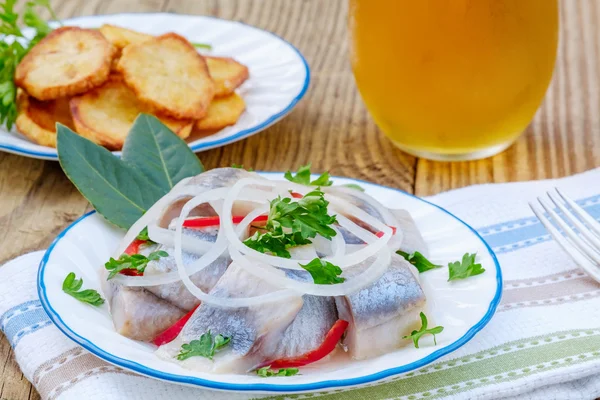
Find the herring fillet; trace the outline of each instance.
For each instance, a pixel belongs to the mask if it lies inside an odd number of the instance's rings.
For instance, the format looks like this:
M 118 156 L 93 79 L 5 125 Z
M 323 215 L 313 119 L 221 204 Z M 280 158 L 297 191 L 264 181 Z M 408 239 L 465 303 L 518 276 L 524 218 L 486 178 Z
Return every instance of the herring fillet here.
M 426 303 L 425 295 L 411 264 L 399 256 L 393 255 L 391 265 L 379 280 L 355 293 L 345 296 L 336 297 L 336 304 L 340 318 L 349 322 L 349 326 L 344 341 L 352 358 L 357 359 L 363 359 L 383 354 L 401 347 L 405 342 L 401 337 L 409 334 L 413 329 L 418 328 L 420 312 L 424 310 Z M 355 266 L 357 274 L 363 268 Z M 369 259 L 365 264 L 373 261 Z
M 302 307 L 293 321 L 283 333 L 280 340 L 272 354 L 269 355 L 268 360 L 272 361 L 285 358 L 292 358 L 300 356 L 316 349 L 323 344 L 325 336 L 338 319 L 338 315 L 334 297 L 304 295 Z M 301 281 L 308 281 L 312 279 L 309 273 L 301 271 L 291 270 L 287 271 L 288 276 Z
M 349 325 L 343 343 L 353 359 L 364 359 L 393 351 L 406 343 L 401 336 L 408 335 L 414 329 L 419 327 L 419 314 L 426 308 L 426 298 L 418 278 L 418 272 L 415 267 L 399 256 L 394 254 L 389 268 L 379 280 L 355 293 L 335 298 L 339 318 L 348 321 Z M 400 248 L 408 252 L 419 251 L 427 257 L 428 253 L 427 246 L 410 214 L 404 210 L 390 210 L 398 221 L 398 227 L 404 235 Z M 375 209 L 359 197 L 344 192 L 337 194 L 384 223 L 381 213 Z M 350 249 L 363 242 L 346 230 L 340 229 Z M 374 260 L 370 259 L 344 273 L 346 279 L 363 270 Z
M 167 285 L 159 285 L 154 287 L 138 288 L 123 286 L 113 281 L 107 281 L 107 271 L 102 268 L 103 291 L 107 300 L 115 328 L 120 334 L 135 340 L 150 341 L 159 334 L 172 325 L 184 315 L 186 311 L 194 307 L 197 303 L 187 291 L 181 282 Z M 258 175 L 242 169 L 230 168 L 221 168 L 205 172 L 192 178 L 187 182 L 185 186 L 196 186 L 208 190 L 232 185 L 240 179 L 247 177 L 256 177 L 263 179 Z M 221 258 L 192 278 L 195 283 L 206 291 L 210 290 L 217 282 L 230 262 Z M 185 202 L 181 199 L 166 208 L 161 219 L 167 228 L 173 218 L 178 216 Z M 173 258 L 169 256 L 168 265 L 163 264 L 158 267 L 153 262 L 149 267 L 149 273 L 158 269 L 169 270 L 177 269 Z M 200 205 L 192 215 L 215 215 L 214 210 L 210 205 Z M 145 246 L 140 253 L 147 255 L 161 246 Z M 191 255 L 183 255 L 189 260 Z
M 303 298 L 299 295 L 283 302 L 269 303 L 258 306 L 230 309 L 201 304 L 175 340 L 160 347 L 156 352 L 159 357 L 178 363 L 184 367 L 192 370 L 219 373 L 244 373 L 254 368 L 274 352 L 281 339 L 281 335 L 294 319 L 303 305 Z M 233 262 L 210 293 L 215 296 L 235 298 L 256 296 L 280 290 L 248 273 Z M 181 361 L 176 358 L 183 344 L 196 340 L 209 331 L 214 335 L 220 334 L 231 338 L 230 344 L 215 355 L 212 361 L 202 357 L 194 357 Z

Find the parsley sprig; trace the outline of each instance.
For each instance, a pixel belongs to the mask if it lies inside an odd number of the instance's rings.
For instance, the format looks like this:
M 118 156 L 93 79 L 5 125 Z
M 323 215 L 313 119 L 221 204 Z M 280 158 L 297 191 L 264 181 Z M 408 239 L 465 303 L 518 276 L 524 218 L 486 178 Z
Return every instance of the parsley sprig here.
M 411 334 L 406 336 L 403 336 L 402 339 L 412 339 L 415 346 L 415 348 L 419 348 L 419 341 L 422 336 L 426 334 L 432 334 L 434 339 L 434 344 L 438 345 L 437 344 L 435 335 L 441 333 L 444 329 L 441 325 L 427 330 L 428 323 L 427 319 L 424 313 L 421 311 L 420 316 L 422 325 L 419 330 L 413 330 Z
M 198 356 L 207 358 L 212 360 L 217 351 L 229 344 L 230 340 L 230 337 L 226 337 L 220 334 L 213 336 L 210 330 L 201 336 L 199 340 L 193 340 L 188 344 L 183 344 L 179 353 L 176 358 L 181 361 L 189 358 Z
M 144 227 L 137 236 L 136 239 L 148 242 L 148 244 L 152 244 L 156 242 L 154 242 L 149 238 L 148 227 Z
M 316 258 L 305 265 L 300 264 L 301 267 L 308 271 L 311 275 L 315 284 L 334 284 L 343 283 L 345 280 L 345 278 L 339 276 L 342 272 L 341 268 L 327 261 L 322 260 L 318 258 Z
M 410 254 L 405 252 L 399 249 L 396 253 L 403 257 L 410 263 L 415 266 L 420 273 L 426 272 L 426 271 L 442 267 L 442 265 L 438 265 L 433 263 L 420 253 L 421 252 L 416 251 Z
M 300 167 L 294 176 L 291 171 L 287 171 L 284 175 L 285 179 L 290 181 L 296 183 L 309 186 L 330 186 L 334 183 L 330 180 L 330 176 L 328 172 L 325 172 L 319 176 L 316 180 L 310 181 L 311 173 L 310 169 L 312 164 L 308 164 Z
M 69 295 L 82 302 L 87 303 L 93 306 L 98 306 L 102 305 L 105 301 L 97 291 L 92 289 L 80 290 L 83 284 L 83 278 L 77 279 L 75 273 L 72 272 L 68 274 L 63 282 L 62 289 L 65 293 Z
M 17 107 L 16 103 L 17 89 L 13 80 L 16 68 L 19 63 L 32 47 L 53 30 L 44 19 L 37 13 L 37 9 L 41 7 L 49 12 L 52 18 L 57 19 L 48 0 L 32 0 L 27 2 L 21 17 L 14 9 L 17 0 L 6 0 L 0 3 L 0 125 L 4 124 L 10 130 L 17 118 Z M 20 24 L 35 30 L 33 36 L 30 40 L 22 32 Z
M 261 377 L 265 377 L 286 376 L 293 376 L 299 373 L 299 368 L 282 368 L 277 371 L 270 368 L 270 366 L 265 367 L 261 368 L 256 371 L 257 375 Z
M 105 268 L 110 271 L 107 280 L 112 279 L 117 274 L 124 270 L 133 269 L 143 274 L 148 263 L 159 259 L 162 257 L 168 257 L 169 255 L 167 252 L 160 250 L 151 253 L 147 256 L 140 254 L 132 254 L 134 255 L 123 254 L 117 259 L 112 258 L 105 264 Z
M 481 274 L 485 272 L 485 270 L 480 263 L 475 263 L 476 253 L 470 254 L 466 252 L 463 256 L 462 261 L 458 261 L 454 262 L 448 264 L 449 270 L 449 276 L 448 281 L 463 279 L 473 276 Z
M 324 197 L 324 193 L 319 189 L 315 189 L 297 201 L 287 198 L 278 197 L 270 202 L 270 210 L 267 222 L 261 233 L 257 232 L 252 236 L 244 241 L 247 246 L 263 253 L 270 253 L 280 257 L 291 258 L 288 248 L 312 243 L 310 239 L 318 234 L 330 240 L 337 233 L 329 226 L 337 222 L 335 215 L 329 215 L 327 207 L 329 203 Z

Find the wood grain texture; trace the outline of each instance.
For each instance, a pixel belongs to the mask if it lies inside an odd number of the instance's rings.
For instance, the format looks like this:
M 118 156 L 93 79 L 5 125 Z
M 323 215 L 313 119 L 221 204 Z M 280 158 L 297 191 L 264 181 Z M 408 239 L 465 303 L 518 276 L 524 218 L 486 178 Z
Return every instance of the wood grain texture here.
M 311 161 L 316 171 L 329 170 L 333 174 L 363 179 L 413 192 L 422 196 L 473 184 L 550 178 L 565 176 L 600 166 L 600 4 L 595 0 L 564 0 L 561 5 L 561 37 L 555 76 L 544 103 L 526 133 L 507 151 L 488 160 L 449 164 L 417 159 L 398 150 L 379 132 L 366 111 L 357 92 L 349 64 L 346 28 L 346 0 L 51 0 L 59 17 L 127 12 L 167 12 L 210 15 L 245 22 L 276 33 L 298 47 L 306 57 L 312 69 L 312 83 L 306 97 L 288 117 L 260 134 L 228 146 L 201 153 L 200 157 L 207 168 L 243 164 L 259 170 L 287 170 Z M 90 207 L 65 177 L 57 163 L 30 159 L 0 152 L 0 263 L 23 253 L 47 247 L 55 235 Z M 0 341 L 0 399 L 17 400 L 40 398 L 19 370 L 8 343 L 3 336 Z

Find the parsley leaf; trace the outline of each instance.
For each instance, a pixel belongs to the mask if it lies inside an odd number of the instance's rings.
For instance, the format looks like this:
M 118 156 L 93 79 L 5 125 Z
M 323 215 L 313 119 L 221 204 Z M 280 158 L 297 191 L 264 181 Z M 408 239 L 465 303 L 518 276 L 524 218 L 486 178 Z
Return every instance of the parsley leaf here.
M 435 335 L 441 333 L 444 329 L 441 325 L 430 329 L 427 329 L 428 322 L 425 314 L 421 311 L 420 315 L 422 326 L 419 330 L 413 330 L 411 334 L 407 336 L 403 336 L 402 339 L 408 339 L 408 338 L 412 339 L 415 346 L 415 348 L 419 348 L 419 343 L 418 345 L 419 340 L 423 335 L 428 334 L 433 335 L 434 339 L 434 344 L 438 345 L 437 344 Z
M 292 258 L 287 248 L 313 243 L 308 239 L 315 238 L 319 234 L 329 240 L 337 233 L 329 226 L 337 222 L 336 217 L 329 215 L 327 207 L 329 202 L 324 199 L 324 193 L 318 189 L 308 193 L 302 198 L 297 201 L 287 198 L 278 197 L 270 202 L 270 209 L 268 219 L 263 233 L 257 233 L 243 242 L 247 246 L 263 253 L 269 253 L 286 258 Z
M 298 374 L 300 369 L 296 368 L 284 368 L 280 369 L 277 371 L 270 369 L 270 365 L 265 367 L 261 368 L 256 371 L 258 376 L 263 377 L 286 376 L 293 376 Z
M 365 189 L 361 186 L 357 184 L 351 183 L 349 184 L 344 184 L 341 186 L 347 187 L 349 188 L 358 190 L 362 192 L 365 192 Z
M 284 175 L 285 179 L 290 181 L 296 183 L 309 186 L 330 186 L 334 183 L 330 180 L 330 176 L 328 172 L 325 172 L 321 175 L 314 181 L 310 181 L 311 175 L 310 169 L 311 165 L 310 163 L 300 167 L 297 172 L 295 176 L 292 175 L 291 171 L 287 171 Z
M 166 252 L 161 250 L 150 253 L 147 257 L 141 254 L 132 254 L 134 255 L 123 254 L 116 260 L 111 257 L 109 261 L 105 264 L 105 268 L 110 271 L 107 280 L 111 279 L 117 274 L 124 270 L 134 269 L 141 273 L 143 273 L 146 267 L 149 262 L 157 260 L 162 257 L 167 257 L 170 255 Z
M 188 344 L 182 344 L 180 352 L 177 356 L 177 359 L 181 361 L 196 356 L 204 357 L 212 360 L 215 352 L 229 344 L 230 340 L 230 337 L 225 337 L 220 334 L 213 337 L 210 330 L 202 335 L 199 340 L 193 340 Z
M 341 268 L 327 261 L 324 261 L 318 258 L 315 258 L 306 265 L 298 264 L 310 273 L 313 279 L 315 284 L 336 284 L 344 282 L 345 278 L 339 276 L 342 272 Z
M 426 272 L 426 271 L 442 267 L 442 265 L 437 265 L 430 262 L 427 258 L 417 251 L 411 254 L 405 252 L 399 249 L 396 253 L 403 257 L 410 263 L 415 266 L 420 273 Z
M 449 277 L 448 281 L 463 279 L 473 276 L 481 274 L 486 271 L 485 270 L 480 263 L 475 263 L 476 253 L 470 254 L 466 252 L 463 256 L 462 261 L 458 261 L 454 262 L 448 264 L 449 270 Z
M 137 236 L 136 239 L 148 242 L 149 242 L 149 244 L 155 243 L 149 238 L 148 230 L 148 227 L 144 227 Z
M 231 168 L 244 169 L 245 169 L 250 172 L 254 171 L 253 168 L 245 168 L 244 165 L 239 165 L 234 163 L 234 164 L 231 165 Z
M 213 48 L 213 46 L 209 44 L 203 43 L 192 42 L 191 44 L 195 47 L 198 48 L 208 50 L 212 50 Z
M 17 118 L 17 107 L 16 102 L 17 90 L 13 80 L 16 68 L 19 63 L 32 47 L 47 35 L 52 29 L 37 13 L 37 7 L 44 7 L 54 19 L 57 19 L 50 5 L 48 0 L 38 0 L 28 1 L 25 5 L 22 17 L 13 10 L 17 0 L 5 0 L 0 5 L 0 125 L 4 125 L 10 130 Z M 19 22 L 35 31 L 32 40 L 26 39 L 19 26 Z
M 98 306 L 102 305 L 105 301 L 96 290 L 88 289 L 80 291 L 83 284 L 83 278 L 77 279 L 75 273 L 72 272 L 68 274 L 63 282 L 62 289 L 65 293 L 69 295 L 82 302 L 87 303 L 94 306 Z

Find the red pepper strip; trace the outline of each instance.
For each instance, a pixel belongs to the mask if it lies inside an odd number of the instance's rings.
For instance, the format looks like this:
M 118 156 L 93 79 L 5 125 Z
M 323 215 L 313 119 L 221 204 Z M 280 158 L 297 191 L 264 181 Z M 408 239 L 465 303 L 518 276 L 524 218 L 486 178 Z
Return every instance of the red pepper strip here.
M 273 369 L 300 367 L 317 361 L 323 358 L 333 351 L 350 323 L 344 320 L 337 320 L 326 335 L 322 344 L 317 348 L 302 355 L 295 357 L 283 359 L 262 363 L 259 367 L 269 366 Z
M 139 254 L 139 249 L 141 245 L 146 243 L 146 241 L 145 240 L 135 239 L 126 249 L 124 253 L 130 255 Z
M 158 346 L 168 343 L 175 339 L 179 334 L 198 306 L 196 306 L 190 311 L 170 327 L 165 330 L 152 340 L 152 344 L 153 343 Z
M 136 239 L 126 248 L 125 253 L 126 254 L 130 255 L 139 254 L 139 249 L 141 245 L 146 243 L 146 241 L 137 239 Z M 128 276 L 141 276 L 144 274 L 136 269 L 126 269 L 121 271 L 120 270 L 120 274 Z
M 188 219 L 184 221 L 183 226 L 190 228 L 198 228 L 205 227 L 220 226 L 220 216 L 211 216 L 209 217 L 203 217 Z M 253 222 L 265 222 L 269 219 L 267 215 L 262 215 L 254 219 Z M 238 224 L 246 217 L 242 216 L 233 216 L 231 221 L 235 224 Z
M 291 192 L 291 196 L 294 198 L 302 198 L 303 196 L 302 194 L 295 192 Z
M 381 231 L 380 231 L 376 233 L 376 235 L 379 239 L 380 238 L 385 234 Z M 392 230 L 392 234 L 395 235 L 396 233 L 396 227 L 390 226 L 390 227 Z

